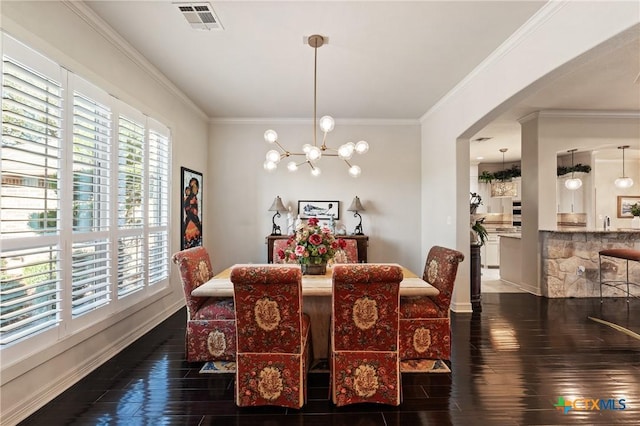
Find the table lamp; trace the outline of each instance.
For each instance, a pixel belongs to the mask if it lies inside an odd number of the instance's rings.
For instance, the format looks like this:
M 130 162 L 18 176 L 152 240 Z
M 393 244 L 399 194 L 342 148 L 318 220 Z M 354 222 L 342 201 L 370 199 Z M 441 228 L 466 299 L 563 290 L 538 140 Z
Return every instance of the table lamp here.
M 268 211 L 273 211 L 277 212 L 273 216 L 272 221 L 273 225 L 272 230 L 272 235 L 281 235 L 281 227 L 275 223 L 275 217 L 281 217 L 280 212 L 284 212 L 288 210 L 283 204 L 281 198 L 277 195 Z
M 358 211 L 363 211 L 366 209 L 362 205 L 358 196 L 355 196 L 351 204 L 347 210 L 354 212 L 354 217 L 359 217 L 359 224 L 355 228 L 353 235 L 363 235 L 362 224 L 362 218 Z

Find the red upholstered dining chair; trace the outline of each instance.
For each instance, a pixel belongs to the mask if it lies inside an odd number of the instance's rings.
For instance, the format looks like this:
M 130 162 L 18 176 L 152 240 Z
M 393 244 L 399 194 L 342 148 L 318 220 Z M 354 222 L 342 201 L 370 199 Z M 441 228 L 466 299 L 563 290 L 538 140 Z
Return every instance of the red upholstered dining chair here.
M 285 251 L 289 245 L 290 239 L 275 239 L 273 242 L 273 264 L 287 263 L 287 259 L 285 259 Z
M 401 376 L 399 362 L 399 287 L 403 277 L 402 268 L 397 265 L 373 264 L 345 264 L 333 266 L 333 279 L 330 370 L 331 374 L 331 393 L 333 402 L 338 406 L 364 402 L 397 405 L 401 404 Z
M 464 255 L 459 251 L 439 246 L 433 246 L 428 254 L 422 279 L 439 290 L 439 296 L 418 296 L 402 297 L 400 303 L 400 352 L 401 360 L 422 359 L 435 359 L 450 360 L 451 353 L 450 303 L 459 264 L 464 260 Z
M 273 405 L 298 409 L 306 402 L 307 382 L 307 375 L 310 364 L 310 317 L 302 312 L 302 301 L 301 270 L 298 265 L 236 265 L 231 272 L 231 278 L 234 288 L 234 296 L 237 324 L 237 347 L 235 384 L 236 404 L 241 407 L 246 406 Z
M 202 246 L 187 249 L 176 253 L 172 256 L 172 261 L 178 266 L 183 286 L 187 312 L 187 321 L 185 343 L 186 358 L 188 362 L 194 362 L 220 360 L 235 361 L 236 343 L 236 334 L 235 315 L 232 298 L 196 297 L 191 296 L 192 291 L 210 279 L 213 275 L 210 258 L 206 249 Z
M 341 263 L 357 263 L 360 261 L 358 255 L 357 240 L 353 239 L 342 238 L 343 244 L 344 245 L 336 254 L 334 258 L 334 263 L 338 264 Z

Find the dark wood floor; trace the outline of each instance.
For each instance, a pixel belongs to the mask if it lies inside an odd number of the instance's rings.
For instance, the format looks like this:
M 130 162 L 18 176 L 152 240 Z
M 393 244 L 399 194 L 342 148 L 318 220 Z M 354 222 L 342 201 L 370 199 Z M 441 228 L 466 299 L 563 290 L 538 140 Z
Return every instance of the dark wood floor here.
M 614 322 L 640 333 L 640 299 L 632 300 L 628 308 L 624 299 L 607 299 L 602 307 L 597 299 L 545 299 L 526 294 L 483 294 L 483 311 L 480 315 L 452 314 L 453 340 L 452 374 L 403 374 L 404 401 L 400 407 L 360 404 L 338 409 L 328 400 L 328 374 L 310 373 L 309 401 L 301 411 L 273 407 L 238 409 L 233 400 L 233 374 L 199 374 L 200 364 L 188 364 L 183 360 L 184 310 L 178 313 L 26 420 L 25 425 L 78 424 L 82 425 L 133 424 L 228 425 L 347 425 L 351 426 L 380 425 L 487 425 L 640 424 L 640 341 L 588 318 L 592 316 Z M 571 410 L 565 414 L 554 407 L 560 396 L 567 400 L 588 399 L 625 399 L 625 410 Z

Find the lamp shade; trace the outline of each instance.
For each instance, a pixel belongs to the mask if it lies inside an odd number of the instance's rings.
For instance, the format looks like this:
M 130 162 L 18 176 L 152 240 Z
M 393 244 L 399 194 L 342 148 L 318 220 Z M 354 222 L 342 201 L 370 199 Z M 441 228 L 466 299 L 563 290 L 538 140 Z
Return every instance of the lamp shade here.
M 565 187 L 570 190 L 575 190 L 579 189 L 582 185 L 582 180 L 578 178 L 570 178 L 565 181 Z
M 496 198 L 500 198 L 517 197 L 517 186 L 515 182 L 511 181 L 498 181 L 491 183 L 491 197 Z
M 355 196 L 351 204 L 347 210 L 348 211 L 365 211 L 365 209 L 362 205 L 358 196 Z
M 276 196 L 273 203 L 269 209 L 268 210 L 268 211 L 272 211 L 281 212 L 288 211 L 286 207 L 284 206 L 280 197 Z
M 634 182 L 633 181 L 630 177 L 620 177 L 616 179 L 614 183 L 617 188 L 625 189 L 628 188 L 632 187 Z

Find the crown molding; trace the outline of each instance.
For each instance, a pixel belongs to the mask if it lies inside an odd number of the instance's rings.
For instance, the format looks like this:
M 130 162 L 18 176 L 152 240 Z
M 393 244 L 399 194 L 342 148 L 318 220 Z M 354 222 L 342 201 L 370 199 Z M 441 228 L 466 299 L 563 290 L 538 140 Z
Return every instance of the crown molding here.
M 618 111 L 596 110 L 543 110 L 533 112 L 522 117 L 517 120 L 521 124 L 537 118 L 553 117 L 554 118 L 568 118 L 603 119 L 640 119 L 640 111 Z
M 230 117 L 228 118 L 212 118 L 208 121 L 212 124 L 263 124 L 304 125 L 313 125 L 313 118 L 234 118 Z M 355 126 L 359 125 L 372 126 L 419 126 L 420 122 L 416 119 L 335 119 L 336 125 L 344 125 Z
M 487 57 L 452 89 L 435 104 L 420 118 L 421 124 L 429 117 L 436 112 L 445 104 L 480 74 L 482 73 L 494 63 L 498 61 L 509 52 L 515 48 L 532 33 L 541 26 L 552 16 L 559 10 L 567 4 L 563 1 L 548 2 L 534 15 L 518 29 Z
M 200 108 L 188 97 L 172 82 L 136 50 L 134 49 L 128 41 L 121 36 L 91 9 L 87 5 L 82 2 L 67 0 L 62 0 L 60 2 L 73 12 L 91 27 L 95 31 L 102 36 L 125 56 L 166 89 L 178 98 L 187 106 L 200 116 L 205 121 L 209 119 L 206 113 Z

